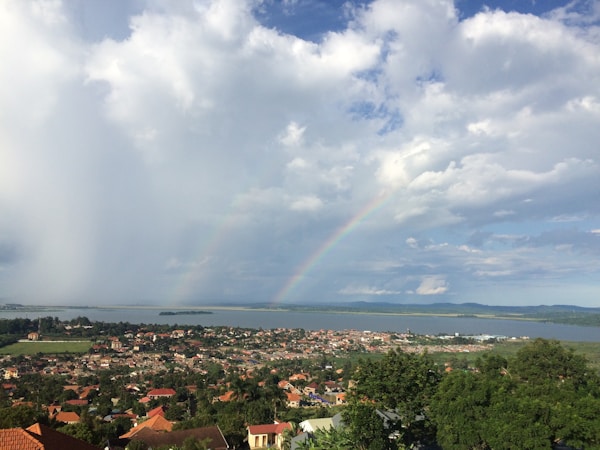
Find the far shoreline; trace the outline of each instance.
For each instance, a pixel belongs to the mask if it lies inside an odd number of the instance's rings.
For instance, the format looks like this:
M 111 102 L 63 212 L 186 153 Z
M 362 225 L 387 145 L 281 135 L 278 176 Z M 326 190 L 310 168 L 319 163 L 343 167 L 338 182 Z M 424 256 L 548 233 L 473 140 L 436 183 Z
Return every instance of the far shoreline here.
M 542 322 L 546 319 L 525 317 L 517 315 L 471 314 L 442 312 L 404 312 L 382 311 L 373 311 L 367 310 L 363 311 L 336 309 L 318 308 L 320 307 L 298 309 L 291 307 L 256 307 L 237 305 L 212 305 L 190 306 L 168 306 L 170 307 L 151 305 L 117 305 L 95 306 L 76 306 L 63 306 L 62 308 L 70 309 L 124 310 L 173 311 L 182 311 L 186 310 L 195 311 L 207 310 L 214 311 L 227 311 L 268 312 L 317 313 L 330 314 L 361 315 L 383 316 L 416 317 L 470 318 L 479 319 L 516 320 L 522 321 Z M 57 305 L 53 308 L 59 308 Z

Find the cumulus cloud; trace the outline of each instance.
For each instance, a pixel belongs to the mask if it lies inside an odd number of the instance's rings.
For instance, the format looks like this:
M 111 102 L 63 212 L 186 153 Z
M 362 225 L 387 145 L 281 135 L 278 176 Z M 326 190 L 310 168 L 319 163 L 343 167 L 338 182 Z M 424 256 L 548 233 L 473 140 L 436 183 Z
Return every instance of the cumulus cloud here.
M 417 287 L 416 292 L 419 295 L 438 295 L 446 293 L 448 291 L 449 287 L 444 277 L 440 276 L 425 276 L 422 280 L 419 286 Z
M 363 286 L 351 285 L 353 286 L 348 286 L 340 290 L 339 293 L 343 295 L 358 296 L 385 296 L 396 295 L 401 294 L 401 291 L 390 290 L 386 289 L 377 288 L 372 286 Z
M 600 196 L 598 151 L 600 111 L 598 12 L 594 2 L 572 2 L 540 16 L 486 8 L 468 17 L 460 11 L 461 3 L 448 0 L 349 3 L 337 14 L 339 24 L 305 39 L 281 26 L 265 25 L 271 4 L 231 0 L 133 2 L 114 10 L 116 28 L 86 30 L 84 3 L 7 0 L 0 5 L 0 210 L 0 296 L 23 301 L 82 302 L 88 299 L 111 302 L 271 301 L 289 285 L 284 301 L 331 300 L 349 295 L 392 296 L 400 292 L 456 300 L 475 300 L 501 280 L 513 299 L 520 288 L 549 279 L 566 287 L 576 282 L 581 303 L 594 303 L 597 284 L 581 287 L 580 272 L 596 280 L 599 269 L 597 230 Z M 537 302 L 549 289 L 528 289 L 523 301 Z M 302 0 L 282 5 L 290 18 L 302 9 Z

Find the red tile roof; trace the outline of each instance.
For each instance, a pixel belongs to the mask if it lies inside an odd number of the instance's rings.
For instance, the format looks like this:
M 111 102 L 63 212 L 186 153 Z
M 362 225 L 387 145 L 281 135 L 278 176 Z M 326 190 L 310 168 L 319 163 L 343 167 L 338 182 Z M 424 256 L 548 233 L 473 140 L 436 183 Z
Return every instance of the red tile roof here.
M 158 396 L 163 397 L 168 397 L 172 396 L 176 394 L 176 391 L 172 389 L 168 388 L 161 388 L 157 389 L 154 389 L 150 390 L 147 394 L 148 397 L 154 397 Z
M 43 450 L 44 448 L 43 444 L 37 440 L 24 430 L 21 428 L 14 428 L 10 429 L 4 429 L 0 430 L 0 450 Z
M 26 429 L 19 428 L 5 429 L 0 429 L 0 450 L 63 450 L 67 449 L 88 450 L 98 450 L 98 448 L 88 443 L 52 429 L 40 424 L 35 424 Z
M 155 431 L 164 431 L 168 432 L 172 430 L 173 424 L 160 415 L 155 415 L 155 416 L 141 423 L 137 426 L 132 428 L 126 433 L 120 436 L 120 438 L 131 438 L 141 431 L 140 430 L 147 428 L 151 429 Z
M 154 417 L 156 415 L 160 415 L 164 417 L 165 413 L 165 410 L 163 406 L 159 406 L 151 410 L 147 413 L 147 416 L 150 418 Z
M 67 400 L 65 403 L 69 405 L 76 406 L 85 406 L 89 404 L 88 400 L 84 399 L 70 399 L 72 400 Z
M 285 421 L 284 423 L 280 423 L 257 425 L 252 425 L 248 426 L 249 432 L 254 435 L 265 434 L 280 434 L 286 429 L 291 429 L 291 425 Z
M 43 444 L 42 450 L 63 450 L 67 449 L 88 450 L 98 450 L 98 447 L 81 440 L 60 432 L 41 424 L 35 424 L 26 429 L 27 432 Z
M 70 423 L 77 423 L 81 420 L 78 414 L 74 412 L 69 412 L 61 411 L 56 414 L 55 419 L 55 420 L 59 422 Z
M 291 402 L 296 402 L 300 401 L 302 397 L 300 395 L 293 393 L 287 393 L 287 400 Z

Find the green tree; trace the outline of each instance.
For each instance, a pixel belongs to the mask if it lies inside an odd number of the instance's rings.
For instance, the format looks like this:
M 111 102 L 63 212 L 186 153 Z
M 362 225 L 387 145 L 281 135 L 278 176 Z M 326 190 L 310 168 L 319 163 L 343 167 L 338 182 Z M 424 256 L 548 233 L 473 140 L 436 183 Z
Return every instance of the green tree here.
M 203 440 L 199 440 L 193 437 L 189 437 L 185 439 L 181 448 L 183 450 L 208 450 L 211 441 L 209 437 Z
M 354 444 L 356 449 L 365 450 L 383 450 L 393 448 L 394 444 L 388 437 L 399 429 L 399 423 L 393 423 L 387 424 L 387 429 L 382 418 L 376 413 L 376 406 L 367 402 L 358 402 L 347 408 L 343 413 L 343 417 L 344 421 L 347 425 L 346 435 Z
M 95 440 L 93 430 L 85 423 L 78 423 L 74 424 L 68 424 L 58 428 L 58 431 L 69 435 L 76 438 L 93 444 Z
M 572 446 L 598 448 L 600 444 L 600 422 L 594 413 L 600 406 L 600 399 L 598 374 L 588 368 L 584 358 L 561 346 L 559 342 L 537 339 L 521 349 L 515 357 L 507 360 L 491 354 L 477 360 L 478 372 L 453 372 L 445 376 L 431 404 L 431 415 L 437 426 L 438 442 L 446 449 L 508 449 L 517 448 L 550 449 L 558 442 L 565 442 Z
M 126 450 L 148 450 L 148 446 L 142 441 L 136 440 L 132 440 L 134 441 L 130 441 L 126 448 Z
M 332 427 L 328 429 L 318 429 L 313 433 L 304 441 L 299 443 L 297 448 L 300 450 L 344 450 L 360 448 L 352 439 L 345 429 Z M 364 447 L 374 449 L 379 447 L 372 446 L 374 447 Z
M 259 400 L 247 402 L 243 404 L 243 409 L 245 413 L 245 421 L 250 424 L 258 424 L 273 423 L 274 419 L 273 414 L 273 409 L 271 405 L 264 400 Z
M 2 408 L 0 410 L 0 428 L 4 429 L 7 428 L 14 428 L 19 427 L 26 428 L 37 422 L 47 423 L 47 416 L 39 409 L 24 405 L 14 407 Z
M 418 355 L 391 350 L 381 361 L 368 360 L 360 361 L 354 375 L 355 387 L 351 390 L 345 419 L 348 426 L 352 428 L 353 410 L 366 403 L 384 411 L 392 411 L 400 417 L 399 423 L 395 425 L 396 429 L 390 431 L 396 431 L 400 433 L 398 438 L 399 442 L 409 445 L 417 442 L 426 443 L 435 440 L 435 427 L 428 416 L 428 409 L 431 398 L 435 393 L 440 380 L 440 374 L 432 358 L 426 353 Z M 361 417 L 364 411 L 360 411 L 355 417 Z M 360 428 L 355 427 L 358 433 Z

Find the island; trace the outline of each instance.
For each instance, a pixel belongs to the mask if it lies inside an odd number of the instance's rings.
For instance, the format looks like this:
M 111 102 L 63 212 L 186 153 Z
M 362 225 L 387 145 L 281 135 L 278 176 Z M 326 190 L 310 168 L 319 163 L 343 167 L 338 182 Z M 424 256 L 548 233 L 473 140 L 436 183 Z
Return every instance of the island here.
M 182 310 L 180 311 L 162 311 L 158 314 L 162 316 L 181 315 L 189 315 L 208 314 L 212 314 L 212 312 L 210 311 L 196 310 Z

